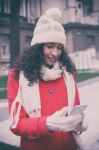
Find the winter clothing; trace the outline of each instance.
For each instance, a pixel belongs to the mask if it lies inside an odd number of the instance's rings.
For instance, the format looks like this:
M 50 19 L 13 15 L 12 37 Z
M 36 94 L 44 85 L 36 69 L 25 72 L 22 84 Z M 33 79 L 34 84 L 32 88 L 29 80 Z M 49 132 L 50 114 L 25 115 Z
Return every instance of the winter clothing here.
M 22 105 L 29 116 L 30 117 L 40 117 L 41 115 L 41 107 L 40 98 L 39 85 L 39 81 L 33 84 L 33 86 L 28 86 L 28 81 L 24 76 L 23 72 L 20 72 L 19 85 L 18 93 L 12 105 L 10 118 L 12 122 L 11 125 L 12 123 L 11 127 L 14 128 L 16 127 L 19 120 L 20 110 Z M 56 62 L 53 67 L 52 69 L 47 68 L 44 64 L 42 67 L 42 77 L 44 81 L 52 81 L 57 79 L 61 77 L 62 73 L 64 78 L 65 83 L 68 88 L 67 87 L 69 101 L 68 106 L 68 114 L 72 109 L 74 104 L 75 90 L 74 80 L 72 74 L 68 73 L 63 66 L 61 70 L 58 62 Z M 15 112 L 16 102 L 19 102 L 19 105 L 16 114 L 13 112 Z M 30 101 L 28 101 L 27 97 L 30 97 Z M 27 92 L 27 93 L 25 92 L 26 90 Z M 33 92 L 34 90 L 34 94 Z
M 60 24 L 62 15 L 60 10 L 58 9 L 60 8 L 50 8 L 52 9 L 48 9 L 45 13 L 46 14 L 42 15 L 38 21 L 34 30 L 33 37 L 31 42 L 31 46 L 36 45 L 34 44 L 42 43 L 53 42 L 60 43 L 64 45 L 65 48 L 66 44 L 66 38 L 65 31 L 61 23 Z
M 46 124 L 46 120 L 48 117 L 49 116 L 63 108 L 64 106 L 68 106 L 68 98 L 67 89 L 63 75 L 61 77 L 57 79 L 52 81 L 48 81 L 40 80 L 39 83 L 40 98 L 41 108 L 41 117 L 36 117 L 30 118 L 28 114 L 26 112 L 23 106 L 21 108 L 20 118 L 18 124 L 15 129 L 11 129 L 15 134 L 21 136 L 21 149 L 24 150 L 67 150 L 65 149 L 72 150 L 77 150 L 77 146 L 71 132 L 66 132 L 66 133 L 59 131 L 49 132 L 47 127 Z M 8 84 L 8 91 L 9 107 L 11 112 L 11 106 L 17 94 L 19 85 L 19 81 L 14 78 L 14 73 L 12 70 L 9 75 Z M 79 103 L 79 97 L 76 84 L 75 85 L 75 92 L 74 105 L 80 104 Z M 18 105 L 18 104 L 17 102 L 16 109 L 17 111 Z M 28 102 L 30 99 L 29 97 Z
M 65 116 L 69 113 L 68 112 L 66 108 L 65 107 L 61 109 L 62 110 L 56 112 L 47 118 L 46 123 L 46 124 L 49 130 L 50 128 L 50 131 L 55 131 L 59 130 L 57 131 L 68 132 L 73 131 L 79 126 L 77 125 L 81 123 L 83 119 L 83 115 L 79 114 L 73 115 L 68 115 L 67 117 Z M 66 112 L 67 112 L 66 114 L 62 114 Z
M 77 150 L 77 143 L 74 141 L 77 140 L 78 142 L 78 134 L 75 139 L 72 132 L 79 127 L 78 126 L 82 123 L 83 119 L 83 114 L 69 115 L 75 105 L 79 104 L 79 97 L 77 89 L 76 83 L 72 74 L 66 71 L 66 68 L 61 66 L 61 69 L 59 62 L 55 62 L 50 70 L 46 65 L 42 65 L 40 69 L 41 77 L 43 79 L 40 79 L 31 86 L 28 85 L 29 82 L 25 76 L 22 70 L 19 75 L 19 80 L 14 79 L 14 70 L 9 73 L 8 84 L 8 90 L 9 107 L 11 123 L 11 129 L 14 134 L 21 136 L 21 142 L 20 144 L 21 150 Z M 63 27 L 60 22 L 61 14 L 60 10 L 57 8 L 52 8 L 47 11 L 43 16 L 41 16 L 36 25 L 31 43 L 31 47 L 32 46 L 39 43 L 46 43 L 50 42 L 62 44 L 65 48 L 66 42 L 66 38 L 65 31 Z M 48 52 L 49 56 L 56 58 L 56 56 Z M 58 52 L 59 51 L 64 49 L 57 48 Z M 53 50 L 53 48 L 50 49 Z

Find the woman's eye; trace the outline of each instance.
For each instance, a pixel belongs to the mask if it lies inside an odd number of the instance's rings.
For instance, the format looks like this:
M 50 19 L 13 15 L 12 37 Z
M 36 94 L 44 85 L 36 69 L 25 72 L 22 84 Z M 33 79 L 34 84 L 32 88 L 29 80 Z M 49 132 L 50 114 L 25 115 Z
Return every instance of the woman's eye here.
M 46 47 L 48 48 L 52 48 L 55 47 L 51 44 L 46 44 Z
M 58 46 L 57 48 L 60 50 L 64 49 L 63 48 L 63 46 Z
M 61 45 L 56 45 L 52 43 L 47 43 L 49 44 L 45 44 L 46 47 L 50 49 L 53 48 L 57 47 L 57 49 L 62 50 L 63 48 L 63 46 Z

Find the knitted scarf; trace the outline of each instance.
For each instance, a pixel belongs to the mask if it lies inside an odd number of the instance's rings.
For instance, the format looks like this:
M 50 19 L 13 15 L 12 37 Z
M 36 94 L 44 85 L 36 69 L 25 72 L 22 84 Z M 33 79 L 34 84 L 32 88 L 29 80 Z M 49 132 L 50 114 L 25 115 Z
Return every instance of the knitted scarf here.
M 17 95 L 15 99 L 12 104 L 10 118 L 10 122 L 11 128 L 16 128 L 17 124 L 18 124 L 21 108 L 23 106 L 25 110 L 29 117 L 40 117 L 41 115 L 41 108 L 39 86 L 39 81 L 34 83 L 32 86 L 28 86 L 28 81 L 24 76 L 23 72 L 20 72 L 19 81 L 19 87 Z M 63 75 L 66 87 L 67 87 L 68 99 L 68 114 L 70 113 L 74 105 L 75 89 L 75 85 L 73 77 L 73 75 L 66 71 L 66 69 L 64 67 L 61 69 L 60 70 L 59 63 L 56 63 L 52 69 L 47 68 L 46 66 L 42 66 L 42 77 L 44 81 L 50 81 L 55 80 L 59 78 Z M 76 141 L 79 150 L 84 150 L 82 142 L 78 134 L 77 133 L 73 133 L 73 135 Z M 18 107 L 17 112 L 15 112 L 16 108 L 16 104 L 17 102 L 19 103 Z
M 10 119 L 11 121 L 11 128 L 16 128 L 17 125 L 19 120 L 20 110 L 21 112 L 21 106 L 23 106 L 25 110 L 29 117 L 40 117 L 41 115 L 41 107 L 40 98 L 39 85 L 39 81 L 35 82 L 32 86 L 28 86 L 29 81 L 25 78 L 23 72 L 20 72 L 19 81 L 19 87 L 17 95 L 15 99 L 12 104 L 11 111 Z M 75 89 L 74 80 L 72 74 L 68 73 L 64 67 L 61 69 L 60 70 L 59 63 L 57 62 L 52 69 L 47 68 L 46 66 L 42 66 L 42 71 L 41 69 L 42 75 L 42 77 L 44 81 L 50 81 L 55 80 L 59 78 L 63 75 L 65 83 L 67 88 L 68 96 L 68 111 L 70 112 L 72 108 L 74 105 Z M 15 111 L 17 101 L 19 103 L 18 108 L 16 114 Z

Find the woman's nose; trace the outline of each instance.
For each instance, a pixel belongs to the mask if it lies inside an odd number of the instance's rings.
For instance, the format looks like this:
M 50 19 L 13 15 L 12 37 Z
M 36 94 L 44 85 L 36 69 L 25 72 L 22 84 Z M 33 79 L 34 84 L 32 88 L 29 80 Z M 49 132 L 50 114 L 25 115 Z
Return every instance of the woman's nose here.
M 52 53 L 52 55 L 57 56 L 58 54 L 58 49 L 57 48 L 53 48 Z

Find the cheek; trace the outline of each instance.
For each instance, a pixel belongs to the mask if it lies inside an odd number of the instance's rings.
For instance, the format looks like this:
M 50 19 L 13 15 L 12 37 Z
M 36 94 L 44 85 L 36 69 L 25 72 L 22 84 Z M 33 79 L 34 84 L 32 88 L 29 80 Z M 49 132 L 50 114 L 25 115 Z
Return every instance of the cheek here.
M 43 50 L 43 54 L 46 55 L 50 54 L 49 53 L 49 50 L 47 48 Z
M 44 57 L 46 60 L 49 55 L 51 53 L 47 50 L 45 50 L 43 54 L 44 54 Z
M 47 50 L 44 50 L 43 53 L 43 57 L 46 62 L 46 60 L 49 54 Z

